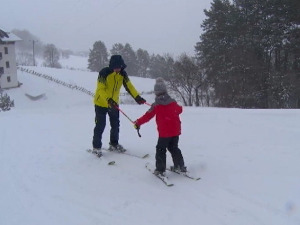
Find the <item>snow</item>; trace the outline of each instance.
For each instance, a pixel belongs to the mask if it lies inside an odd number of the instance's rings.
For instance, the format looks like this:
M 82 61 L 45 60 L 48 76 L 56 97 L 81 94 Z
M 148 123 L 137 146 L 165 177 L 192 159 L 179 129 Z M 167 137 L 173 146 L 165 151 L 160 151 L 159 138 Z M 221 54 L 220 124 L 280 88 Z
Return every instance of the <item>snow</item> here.
M 78 70 L 88 71 L 87 67 L 88 63 L 88 58 L 86 57 L 71 55 L 70 54 L 69 58 L 62 58 L 61 57 L 60 62 L 64 69 L 65 68 L 66 68 L 74 70 Z
M 0 113 L 0 225 L 68 225 L 121 224 L 125 225 L 140 224 L 144 225 L 163 224 L 181 225 L 186 224 L 235 225 L 300 225 L 300 169 L 299 158 L 300 110 L 255 110 L 185 107 L 182 116 L 182 133 L 179 144 L 188 168 L 193 175 L 201 176 L 201 180 L 195 181 L 169 173 L 169 178 L 175 185 L 168 188 L 145 169 L 146 162 L 155 163 L 155 147 L 157 139 L 156 126 L 154 120 L 141 127 L 141 139 L 128 119 L 121 114 L 121 124 L 120 143 L 126 147 L 129 152 L 140 155 L 151 154 L 149 159 L 140 159 L 128 156 L 104 152 L 104 157 L 99 159 L 84 150 L 90 148 L 94 125 L 94 110 L 91 96 L 24 72 L 18 71 L 19 81 L 23 83 L 21 87 L 6 91 L 15 102 L 15 107 L 9 111 Z M 97 74 L 85 71 L 63 69 L 59 70 L 40 67 L 28 67 L 36 71 L 56 77 L 66 82 L 83 86 L 89 90 L 94 91 Z M 120 107 L 133 121 L 149 109 L 148 105 L 122 104 Z M 154 80 L 130 77 L 139 91 L 148 91 L 153 88 Z M 33 101 L 26 97 L 24 93 L 45 94 L 40 100 Z M 109 133 L 108 124 L 103 137 L 104 147 L 108 147 Z M 106 163 L 112 160 L 116 161 L 116 165 L 111 166 Z M 172 165 L 169 153 L 167 159 L 168 166 Z M 146 95 L 147 100 L 151 103 L 151 97 Z

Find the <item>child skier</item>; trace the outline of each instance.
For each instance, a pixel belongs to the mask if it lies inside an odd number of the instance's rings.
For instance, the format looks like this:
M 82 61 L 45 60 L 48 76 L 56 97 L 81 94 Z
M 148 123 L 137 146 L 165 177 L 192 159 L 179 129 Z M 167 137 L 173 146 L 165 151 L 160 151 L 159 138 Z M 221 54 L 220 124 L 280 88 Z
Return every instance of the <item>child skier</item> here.
M 134 128 L 139 129 L 141 125 L 147 122 L 156 116 L 156 120 L 159 137 L 156 147 L 156 168 L 154 172 L 156 175 L 160 175 L 164 176 L 166 168 L 166 151 L 168 150 L 171 154 L 174 165 L 171 169 L 183 172 L 187 172 L 186 168 L 184 164 L 184 160 L 180 149 L 178 148 L 179 136 L 181 133 L 181 122 L 179 116 L 182 112 L 182 106 L 178 105 L 176 101 L 169 96 L 166 86 L 162 78 L 157 78 L 156 83 L 154 87 L 154 92 L 156 96 L 155 101 L 151 106 L 151 108 L 141 117 L 134 122 Z

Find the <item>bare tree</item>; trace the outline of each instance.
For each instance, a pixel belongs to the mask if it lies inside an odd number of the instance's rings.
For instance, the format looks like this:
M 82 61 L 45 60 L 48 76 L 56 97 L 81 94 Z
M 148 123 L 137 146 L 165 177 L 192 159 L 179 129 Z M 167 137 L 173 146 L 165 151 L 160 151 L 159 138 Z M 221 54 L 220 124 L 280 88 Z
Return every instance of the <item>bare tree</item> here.
M 195 90 L 197 94 L 198 99 L 199 98 L 199 94 L 198 93 L 201 86 L 201 84 L 202 80 L 199 72 L 199 68 L 197 65 L 196 60 L 190 57 L 183 53 L 175 63 L 174 66 L 174 73 L 167 78 L 168 82 L 170 86 L 170 89 L 178 95 L 182 100 L 184 105 L 187 106 L 191 106 L 196 102 L 199 106 L 199 100 L 195 101 L 194 97 L 195 95 Z
M 60 56 L 58 49 L 56 48 L 54 44 L 48 44 L 45 46 L 44 55 L 44 63 L 43 65 L 47 67 L 57 68 L 61 68 L 61 66 L 59 62 Z
M 30 53 L 24 52 L 20 52 L 16 54 L 16 57 L 17 65 L 27 66 L 31 66 L 33 61 L 33 55 Z

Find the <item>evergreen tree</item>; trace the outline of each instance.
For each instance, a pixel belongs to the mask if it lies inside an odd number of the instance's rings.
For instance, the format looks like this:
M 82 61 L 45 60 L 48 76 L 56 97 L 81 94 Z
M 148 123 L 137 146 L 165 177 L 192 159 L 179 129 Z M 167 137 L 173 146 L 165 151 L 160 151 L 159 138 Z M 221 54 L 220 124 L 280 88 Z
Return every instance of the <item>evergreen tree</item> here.
M 207 18 L 202 25 L 204 32 L 201 36 L 201 42 L 196 43 L 196 52 L 201 62 L 201 66 L 207 77 L 207 82 L 214 91 L 216 97 L 215 102 L 216 106 L 234 106 L 238 94 L 237 89 L 241 88 L 238 79 L 238 74 L 233 72 L 238 68 L 233 64 L 232 57 L 235 54 L 239 58 L 238 54 L 240 47 L 238 40 L 240 36 L 239 31 L 239 23 L 240 19 L 235 9 L 228 0 L 214 0 L 209 11 L 205 10 L 205 14 Z
M 94 49 L 90 50 L 88 61 L 88 69 L 94 72 L 99 72 L 100 70 L 108 65 L 108 54 L 107 49 L 105 45 L 102 41 L 96 41 L 93 46 L 93 48 Z
M 126 70 L 128 74 L 129 75 L 133 76 L 137 76 L 138 74 L 138 66 L 136 54 L 132 48 L 130 44 L 126 43 L 127 44 L 123 45 L 121 43 L 117 43 L 115 44 L 114 44 L 110 52 L 111 52 L 111 55 L 115 55 L 117 54 L 122 56 L 127 66 Z
M 150 57 L 149 53 L 145 50 L 141 49 L 138 49 L 136 53 L 137 58 L 138 72 L 138 76 L 143 77 L 149 77 L 149 73 L 148 72 L 150 61 Z
M 168 54 L 166 54 L 163 56 L 162 56 L 158 54 L 157 55 L 153 55 L 150 57 L 149 72 L 149 76 L 152 78 L 156 78 L 161 77 L 167 80 L 169 76 L 171 76 L 174 72 L 174 67 L 173 69 L 174 64 L 174 60 L 172 56 Z
M 201 60 L 201 65 L 215 94 L 215 104 L 219 106 L 229 107 L 262 108 L 274 107 L 278 108 L 287 107 L 299 107 L 299 79 L 296 77 L 299 72 L 299 24 L 299 4 L 294 0 L 267 0 L 263 1 L 251 0 L 235 0 L 232 5 L 228 0 L 214 0 L 210 10 L 205 12 L 207 18 L 202 25 L 204 32 L 200 38 L 202 40 L 195 45 L 198 58 Z
M 124 60 L 126 65 L 127 65 L 127 69 L 126 70 L 128 74 L 134 76 L 138 76 L 138 64 L 136 54 L 134 50 L 132 48 L 130 44 L 126 43 L 123 50 L 122 56 Z
M 10 97 L 0 89 L 0 113 L 2 109 L 2 111 L 7 111 L 11 109 L 11 107 L 14 107 L 14 101 L 10 99 Z
M 124 51 L 124 45 L 120 43 L 117 43 L 113 45 L 111 50 L 110 51 L 111 55 L 122 55 Z
M 261 72 L 263 78 L 261 84 L 266 107 L 277 108 L 284 108 L 297 107 L 297 100 L 299 103 L 299 88 L 299 79 L 297 79 L 297 71 L 294 66 L 298 64 L 299 60 L 299 52 L 300 48 L 299 43 L 300 28 L 299 15 L 300 11 L 299 2 L 292 0 L 271 0 L 255 2 L 254 0 L 248 1 L 237 0 L 236 3 L 243 15 L 248 18 L 248 21 L 254 21 L 256 26 L 248 26 L 248 34 L 254 34 L 253 45 L 260 53 L 258 56 L 263 65 Z M 298 40 L 294 39 L 298 36 Z

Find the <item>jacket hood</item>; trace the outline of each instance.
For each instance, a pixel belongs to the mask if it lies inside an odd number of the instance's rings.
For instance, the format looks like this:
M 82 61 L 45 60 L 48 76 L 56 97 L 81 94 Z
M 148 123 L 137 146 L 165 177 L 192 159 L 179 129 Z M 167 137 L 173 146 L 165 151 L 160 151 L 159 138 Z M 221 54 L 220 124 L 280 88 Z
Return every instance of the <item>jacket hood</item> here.
M 128 66 L 125 64 L 123 59 L 121 55 L 112 55 L 109 63 L 109 68 L 113 70 L 114 69 L 119 68 L 123 70 Z

